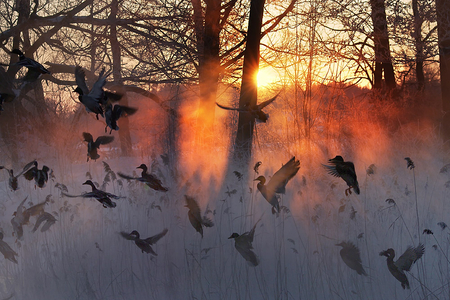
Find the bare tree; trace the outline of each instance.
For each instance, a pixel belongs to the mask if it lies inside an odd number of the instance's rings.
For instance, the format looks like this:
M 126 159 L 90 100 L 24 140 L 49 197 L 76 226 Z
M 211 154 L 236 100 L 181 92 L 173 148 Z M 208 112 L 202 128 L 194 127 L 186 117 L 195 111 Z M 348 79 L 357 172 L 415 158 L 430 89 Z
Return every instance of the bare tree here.
M 387 28 L 387 24 L 385 6 L 384 0 L 370 0 L 372 11 L 371 15 L 373 24 L 373 33 L 375 57 L 374 89 L 382 89 L 383 75 L 384 72 L 384 81 L 387 89 L 391 90 L 395 88 L 396 86 L 395 78 L 389 44 L 389 36 Z
M 448 161 L 450 150 L 450 2 L 445 0 L 436 0 L 436 4 L 438 28 L 440 63 L 441 90 L 442 94 L 442 102 L 444 114 L 442 127 L 442 135 L 444 143 L 444 148 L 446 152 L 446 158 Z
M 258 70 L 259 66 L 261 30 L 262 26 L 263 12 L 265 1 L 263 0 L 251 0 L 250 13 L 248 28 L 246 48 L 244 58 L 242 81 L 239 107 L 243 109 L 246 107 L 253 107 L 257 105 L 257 87 L 254 78 Z M 255 119 L 253 115 L 249 113 L 241 113 L 239 115 L 239 120 L 235 146 L 235 158 L 247 160 L 251 157 L 253 134 Z

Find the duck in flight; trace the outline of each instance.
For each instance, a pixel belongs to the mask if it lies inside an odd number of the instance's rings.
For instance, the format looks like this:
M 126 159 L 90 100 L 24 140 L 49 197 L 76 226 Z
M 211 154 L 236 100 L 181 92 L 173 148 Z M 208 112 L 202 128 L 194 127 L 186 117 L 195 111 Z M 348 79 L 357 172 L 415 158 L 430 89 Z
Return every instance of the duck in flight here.
M 351 194 L 352 187 L 356 194 L 360 194 L 359 184 L 358 183 L 354 165 L 352 161 L 346 161 L 340 156 L 336 156 L 335 158 L 329 159 L 329 165 L 322 165 L 327 169 L 329 174 L 333 175 L 333 176 L 342 178 L 347 184 L 349 188 L 345 190 L 345 194 L 348 196 L 349 192 Z
M 147 173 L 148 169 L 146 165 L 145 164 L 141 164 L 141 165 L 136 168 L 138 168 L 142 169 L 141 177 L 134 177 L 126 175 L 122 173 L 118 172 L 118 175 L 123 178 L 129 180 L 136 180 L 146 184 L 147 185 L 151 188 L 158 191 L 167 192 L 168 188 L 164 187 L 162 184 L 161 180 L 156 177 L 155 175 Z
M 277 196 L 276 194 L 285 194 L 285 188 L 290 179 L 294 177 L 297 173 L 300 168 L 300 161 L 295 159 L 295 155 L 273 175 L 266 185 L 266 178 L 263 176 L 259 176 L 254 180 L 260 182 L 256 185 L 258 189 L 266 200 L 272 205 L 272 213 L 274 214 L 280 212 L 280 208 Z
M 149 253 L 157 257 L 157 253 L 152 249 L 151 245 L 155 244 L 158 241 L 167 234 L 168 230 L 169 229 L 164 229 L 163 231 L 155 235 L 145 239 L 140 239 L 140 235 L 138 231 L 134 229 L 131 233 L 121 232 L 122 237 L 126 238 L 125 239 L 134 241 L 136 245 L 140 248 L 142 253 Z
M 258 123 L 259 122 L 265 123 L 268 119 L 268 114 L 263 111 L 263 109 L 274 101 L 277 100 L 275 99 L 279 96 L 279 92 L 276 96 L 259 104 L 252 106 L 247 103 L 248 104 L 245 104 L 243 108 L 234 108 L 225 106 L 220 104 L 216 102 L 216 105 L 221 108 L 227 110 L 232 110 L 251 114 L 255 119 Z
M 410 289 L 409 281 L 404 271 L 410 271 L 411 267 L 417 260 L 421 258 L 425 251 L 425 248 L 423 244 L 419 244 L 416 248 L 409 246 L 403 254 L 394 262 L 395 252 L 392 248 L 387 249 L 387 250 L 380 252 L 380 256 L 387 256 L 387 265 L 390 272 L 401 284 L 402 288 L 405 289 L 405 288 Z
M 18 49 L 13 49 L 10 54 L 18 54 L 19 56 L 19 60 L 16 65 L 22 66 L 27 68 L 28 70 L 23 80 L 27 82 L 32 82 L 36 81 L 39 77 L 40 75 L 45 74 L 50 74 L 50 71 L 46 69 L 43 65 L 34 60 L 30 58 L 26 57 L 22 51 Z

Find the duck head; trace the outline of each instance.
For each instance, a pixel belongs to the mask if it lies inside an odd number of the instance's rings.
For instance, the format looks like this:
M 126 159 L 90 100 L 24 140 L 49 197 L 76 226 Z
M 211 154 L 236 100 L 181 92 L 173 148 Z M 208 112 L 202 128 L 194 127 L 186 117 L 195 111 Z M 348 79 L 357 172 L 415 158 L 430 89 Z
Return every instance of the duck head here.
M 260 176 L 258 177 L 253 181 L 260 181 L 260 184 L 264 185 L 266 181 L 266 178 L 264 176 Z
M 392 258 L 392 260 L 395 256 L 395 251 L 391 248 L 388 249 L 379 253 L 380 256 L 385 256 L 389 258 Z
M 329 160 L 331 162 L 344 162 L 344 161 L 343 157 L 338 155 L 338 156 L 335 157 Z
M 138 231 L 136 230 L 134 230 L 129 234 L 135 236 L 135 239 L 139 239 L 140 237 L 140 235 Z
M 234 233 L 227 239 L 234 239 L 240 236 L 238 233 Z
M 83 185 L 89 185 L 93 187 L 95 187 L 94 183 L 90 180 L 85 180 L 87 181 L 82 184 Z
M 141 165 L 137 167 L 137 168 L 141 169 L 145 171 L 147 170 L 147 166 L 145 164 L 141 164 Z

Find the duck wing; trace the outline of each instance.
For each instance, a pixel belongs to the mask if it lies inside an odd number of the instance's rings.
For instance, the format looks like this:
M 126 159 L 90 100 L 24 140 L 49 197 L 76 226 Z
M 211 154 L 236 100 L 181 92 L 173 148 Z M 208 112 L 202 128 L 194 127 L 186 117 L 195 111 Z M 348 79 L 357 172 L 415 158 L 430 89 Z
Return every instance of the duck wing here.
M 17 175 L 15 176 L 18 177 L 20 176 L 32 168 L 36 161 L 34 159 L 33 161 L 25 165 L 20 173 Z M 31 179 L 26 178 L 29 180 L 30 180 L 34 178 L 34 177 L 35 176 L 31 177 Z
M 80 198 L 78 197 L 87 198 L 94 198 L 98 196 L 96 193 L 92 192 L 88 192 L 78 195 L 71 195 L 64 192 L 61 192 L 61 196 L 62 195 L 66 197 L 73 198 Z
M 84 96 L 89 94 L 89 90 L 86 83 L 85 78 L 85 72 L 80 66 L 76 66 L 75 69 L 75 77 L 77 86 L 82 90 Z
M 97 149 L 100 145 L 105 145 L 111 143 L 113 140 L 114 142 L 114 136 L 98 136 L 94 144 Z
M 23 175 L 26 179 L 30 181 L 33 180 L 36 176 L 38 170 L 37 167 L 32 167 L 32 168 L 25 172 Z
M 121 177 L 128 180 L 135 180 L 142 181 L 142 178 L 140 177 L 134 177 L 127 175 L 124 174 L 120 172 L 116 173 Z
M 16 233 L 18 239 L 21 239 L 23 235 L 23 229 L 22 224 L 19 223 L 16 219 L 16 217 L 15 217 L 11 219 L 11 223 L 13 227 L 13 231 Z
M 43 212 L 37 219 L 34 227 L 32 231 L 33 232 L 34 232 L 38 229 L 42 222 L 47 222 L 42 226 L 41 231 L 41 232 L 45 232 L 46 231 L 56 222 L 56 218 L 51 214 L 46 212 Z
M 198 222 L 202 223 L 202 220 L 200 208 L 196 200 L 192 197 L 185 195 L 186 205 L 190 211 L 192 215 Z
M 343 242 L 342 248 L 340 251 L 340 255 L 345 264 L 352 269 L 356 271 L 359 275 L 363 275 L 367 276 L 367 275 L 362 265 L 362 261 L 360 256 L 360 252 L 359 250 L 353 243 L 349 242 Z
M 7 259 L 17 264 L 18 263 L 15 257 L 16 256 L 18 256 L 18 254 L 5 242 L 1 240 L 0 243 L 0 251 L 4 256 Z
M 260 103 L 256 106 L 261 110 L 262 109 L 273 102 L 274 101 L 275 101 L 277 97 L 278 97 L 280 93 L 277 94 L 277 95 L 270 99 Z
M 248 109 L 235 108 L 224 106 L 216 102 L 216 105 L 221 108 L 227 110 L 231 110 L 241 112 L 248 112 Z
M 118 105 L 114 105 L 113 111 L 113 115 L 116 120 L 120 118 L 121 117 L 123 117 L 134 114 L 138 109 L 136 108 L 125 106 Z
M 245 260 L 249 262 L 252 266 L 257 266 L 259 263 L 259 259 L 257 255 L 252 251 L 253 247 L 252 247 L 251 243 L 248 242 L 247 237 L 245 234 L 242 235 L 235 239 L 235 247 L 237 250 Z
M 406 271 L 409 271 L 413 263 L 414 263 L 419 259 L 421 258 L 425 251 L 425 248 L 423 244 L 419 244 L 416 248 L 409 246 L 406 250 L 399 258 L 395 263 L 398 269 Z
M 47 202 L 48 201 L 44 201 L 44 202 L 37 204 L 26 209 L 25 213 L 31 215 L 29 216 L 33 216 L 40 215 L 44 213 L 44 209 Z
M 115 93 L 107 91 L 105 91 L 104 94 L 107 101 L 109 100 L 111 102 L 116 102 L 120 100 L 124 96 L 121 94 Z
M 273 191 L 276 193 L 280 193 L 285 194 L 285 187 L 289 180 L 294 176 L 295 176 L 300 168 L 300 164 L 299 160 L 295 160 L 295 155 L 284 165 L 275 173 L 266 185 L 266 189 L 269 191 Z
M 89 96 L 99 102 L 101 101 L 104 95 L 104 93 L 103 88 L 106 83 L 106 77 L 110 74 L 103 76 L 105 72 L 105 69 L 103 68 L 99 75 L 98 79 L 93 86 L 89 94 Z
M 168 230 L 166 227 L 163 231 L 151 237 L 145 239 L 144 241 L 150 245 L 154 244 L 167 234 Z
M 52 225 L 56 223 L 56 217 L 55 219 L 52 215 L 53 219 L 49 218 L 50 219 L 46 219 L 46 221 L 42 227 L 40 231 L 43 232 L 47 231 Z
M 256 229 L 257 224 L 258 224 L 262 217 L 254 224 L 254 225 L 252 229 L 248 232 L 244 234 L 247 234 L 249 242 L 252 243 L 254 238 L 254 234 Z

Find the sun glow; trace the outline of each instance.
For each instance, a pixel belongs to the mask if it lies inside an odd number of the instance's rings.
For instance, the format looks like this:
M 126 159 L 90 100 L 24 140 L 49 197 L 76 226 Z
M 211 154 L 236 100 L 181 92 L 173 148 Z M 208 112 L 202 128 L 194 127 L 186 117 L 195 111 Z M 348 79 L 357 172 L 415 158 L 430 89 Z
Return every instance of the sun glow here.
M 260 69 L 259 70 L 256 76 L 257 84 L 258 87 L 263 87 L 271 84 L 279 80 L 279 76 L 276 71 L 272 68 L 268 67 Z

